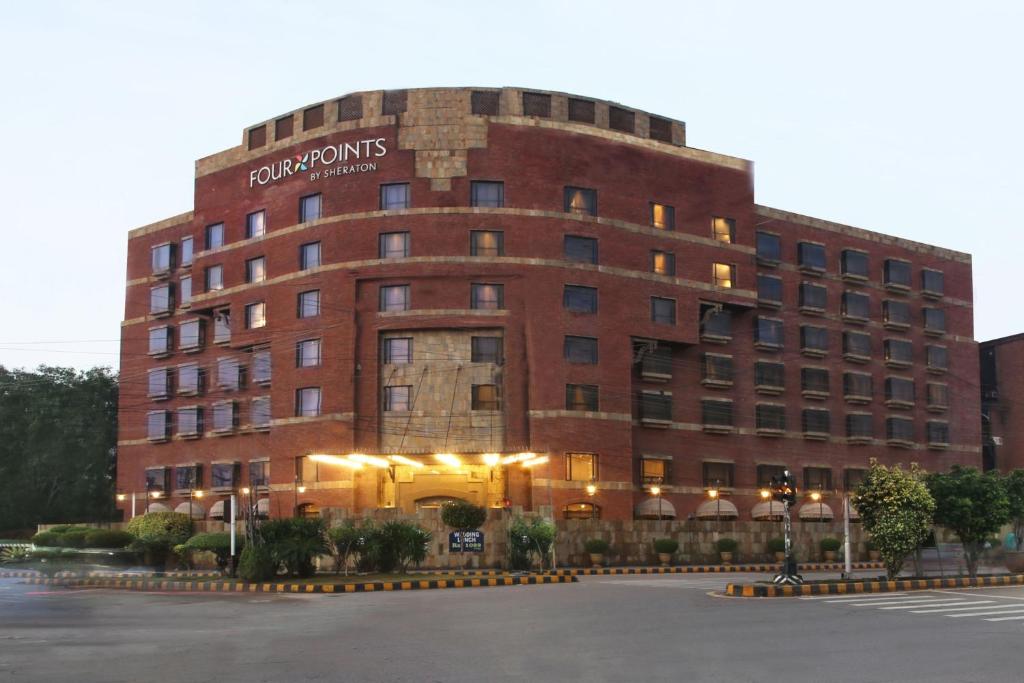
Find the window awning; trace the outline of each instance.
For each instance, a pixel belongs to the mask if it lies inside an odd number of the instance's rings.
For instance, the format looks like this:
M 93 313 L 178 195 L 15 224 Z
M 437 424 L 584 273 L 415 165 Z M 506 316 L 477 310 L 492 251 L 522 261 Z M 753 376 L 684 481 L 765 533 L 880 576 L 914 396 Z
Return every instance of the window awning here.
M 171 510 L 168 506 L 158 502 L 150 503 L 147 509 L 147 513 L 162 512 L 170 512 Z
M 205 519 L 205 510 L 201 505 L 194 501 L 191 501 L 191 519 Z M 175 508 L 175 512 L 188 515 L 190 512 L 190 503 L 186 501 L 180 504 Z
M 209 517 L 212 519 L 223 519 L 227 511 L 226 508 L 226 501 L 220 500 L 213 504 L 210 510 Z
M 635 518 L 640 519 L 674 519 L 676 516 L 676 512 L 672 503 L 664 498 L 653 497 L 648 498 L 636 505 L 635 510 Z
M 699 519 L 734 519 L 738 517 L 738 510 L 732 502 L 719 498 L 718 499 L 705 501 L 698 508 L 695 516 Z
M 807 502 L 799 509 L 799 518 L 802 520 L 832 520 L 834 516 L 832 510 L 829 505 L 821 502 Z
M 782 502 L 772 500 L 758 503 L 753 508 L 751 514 L 752 518 L 759 521 L 768 520 L 778 520 L 783 518 L 784 514 L 784 506 Z

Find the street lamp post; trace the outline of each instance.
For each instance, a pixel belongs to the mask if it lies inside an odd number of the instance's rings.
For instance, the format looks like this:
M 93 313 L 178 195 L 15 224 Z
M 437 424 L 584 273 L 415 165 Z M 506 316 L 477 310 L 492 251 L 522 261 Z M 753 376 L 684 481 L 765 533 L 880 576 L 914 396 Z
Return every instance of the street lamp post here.
M 586 486 L 586 491 L 587 495 L 591 498 L 591 519 L 596 519 L 596 507 L 593 501 L 597 491 L 597 485 L 591 483 Z
M 662 521 L 661 489 L 660 486 L 652 486 L 650 489 L 651 494 L 655 496 L 657 500 L 658 506 L 658 517 L 659 521 Z
M 708 497 L 716 502 L 716 524 L 720 527 L 721 518 L 720 511 L 720 503 L 721 499 L 720 490 L 717 488 L 718 482 L 715 482 L 716 487 L 708 490 L 707 493 Z

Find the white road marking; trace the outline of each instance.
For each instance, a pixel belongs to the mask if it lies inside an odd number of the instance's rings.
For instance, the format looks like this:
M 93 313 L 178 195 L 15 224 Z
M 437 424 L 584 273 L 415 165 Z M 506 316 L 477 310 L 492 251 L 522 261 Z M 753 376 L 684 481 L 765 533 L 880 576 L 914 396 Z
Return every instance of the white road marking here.
M 998 614 L 1002 614 L 1018 612 L 1024 612 L 1024 607 L 1018 606 L 1007 606 L 1000 608 L 992 608 L 989 610 L 978 612 L 973 612 L 961 614 L 950 614 L 945 616 L 951 618 L 956 618 L 980 616 L 984 616 Z
M 984 621 L 994 622 L 1014 620 L 1020 620 L 1024 619 L 1024 614 L 1019 616 L 1015 616 L 995 618 L 988 618 Z
M 922 606 L 937 607 L 949 607 L 963 604 L 963 600 L 954 601 L 952 602 L 939 600 L 938 602 L 928 601 L 920 602 L 915 604 L 909 605 L 888 606 L 880 607 L 881 610 L 907 610 Z
M 871 607 L 876 606 L 882 606 L 894 604 L 902 604 L 919 603 L 938 600 L 948 600 L 948 598 L 939 598 L 935 596 L 929 596 L 925 597 L 909 598 L 896 600 L 882 601 L 874 600 L 846 603 L 852 605 L 860 607 L 865 606 Z
M 962 603 L 963 606 L 953 608 L 939 609 L 931 609 L 913 611 L 910 613 L 919 614 L 942 613 L 956 611 L 975 610 L 979 606 L 993 603 L 996 601 L 978 601 L 976 602 Z
M 799 600 L 835 602 L 842 602 L 855 600 L 859 600 L 871 597 L 876 597 L 869 593 L 863 594 L 849 594 L 845 596 L 832 595 L 824 596 L 801 596 Z M 898 593 L 889 593 L 876 595 L 878 598 L 901 597 L 907 596 L 907 593 L 900 592 Z

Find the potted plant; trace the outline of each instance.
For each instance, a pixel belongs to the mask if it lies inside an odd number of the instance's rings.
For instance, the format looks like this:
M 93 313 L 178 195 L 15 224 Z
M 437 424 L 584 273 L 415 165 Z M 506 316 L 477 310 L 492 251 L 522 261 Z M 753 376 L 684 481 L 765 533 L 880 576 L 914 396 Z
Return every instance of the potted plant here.
M 768 540 L 766 544 L 767 552 L 773 555 L 775 561 L 782 563 L 785 559 L 785 539 L 781 537 L 776 537 Z
M 734 554 L 738 547 L 738 543 L 735 539 L 723 537 L 716 541 L 716 548 L 720 555 L 722 563 L 727 565 L 731 563 Z
M 679 544 L 675 539 L 669 538 L 660 538 L 654 540 L 654 547 L 661 565 L 664 566 L 671 564 L 673 554 L 678 550 Z
M 875 562 L 880 561 L 880 551 L 876 549 L 875 543 L 870 539 L 865 540 L 865 547 L 870 561 Z
M 584 548 L 589 555 L 592 565 L 596 567 L 603 565 L 604 561 L 604 556 L 607 552 L 609 548 L 609 542 L 603 539 L 597 538 L 593 539 L 589 539 L 584 542 Z
M 829 562 L 834 562 L 837 556 L 837 552 L 842 544 L 838 538 L 827 537 L 818 542 L 823 555 L 824 561 Z

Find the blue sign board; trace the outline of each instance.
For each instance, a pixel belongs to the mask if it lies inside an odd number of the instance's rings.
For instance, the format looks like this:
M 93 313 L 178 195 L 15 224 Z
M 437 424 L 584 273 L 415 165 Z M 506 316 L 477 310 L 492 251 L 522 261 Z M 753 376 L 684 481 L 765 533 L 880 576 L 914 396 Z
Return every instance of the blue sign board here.
M 464 532 L 451 532 L 449 535 L 449 552 L 483 552 L 484 538 L 483 531 L 475 530 Z

